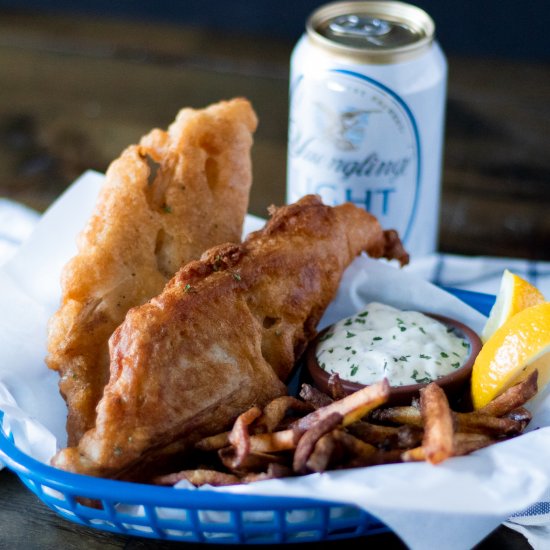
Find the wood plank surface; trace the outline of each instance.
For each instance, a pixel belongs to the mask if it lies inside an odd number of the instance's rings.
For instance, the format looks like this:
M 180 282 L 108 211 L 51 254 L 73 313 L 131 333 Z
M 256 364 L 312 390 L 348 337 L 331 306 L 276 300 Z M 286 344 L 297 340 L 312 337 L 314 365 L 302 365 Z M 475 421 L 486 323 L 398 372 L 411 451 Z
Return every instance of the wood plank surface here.
M 224 98 L 244 96 L 252 101 L 260 118 L 253 154 L 255 183 L 251 198 L 251 212 L 265 216 L 267 205 L 284 202 L 287 110 L 287 66 L 290 47 L 264 44 L 258 48 L 255 42 L 177 28 L 138 25 L 57 18 L 0 17 L 0 134 L 0 161 L 7 169 L 0 181 L 0 195 L 11 197 L 43 211 L 73 179 L 89 167 L 103 171 L 121 150 L 155 126 L 165 127 L 183 106 L 201 107 Z M 260 63 L 261 55 L 265 55 L 266 63 Z
M 166 126 L 181 106 L 203 106 L 220 98 L 244 95 L 252 100 L 260 119 L 253 155 L 255 180 L 251 197 L 251 212 L 263 216 L 271 203 L 281 204 L 285 197 L 288 65 L 293 44 L 225 34 L 202 29 L 89 18 L 43 16 L 6 12 L 0 19 L 0 162 L 4 168 L 0 181 L 0 195 L 11 197 L 43 211 L 77 175 L 89 168 L 104 170 L 126 145 L 135 141 L 152 126 Z M 546 127 L 550 127 L 550 69 L 549 65 L 488 59 L 451 58 L 439 249 L 449 252 L 514 256 L 535 259 L 550 259 L 550 159 Z

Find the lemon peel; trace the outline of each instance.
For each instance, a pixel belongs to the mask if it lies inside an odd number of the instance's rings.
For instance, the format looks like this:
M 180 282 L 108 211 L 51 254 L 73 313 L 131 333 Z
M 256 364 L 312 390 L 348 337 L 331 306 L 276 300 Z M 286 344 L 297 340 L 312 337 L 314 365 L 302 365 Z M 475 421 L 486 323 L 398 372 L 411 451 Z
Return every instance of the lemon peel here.
M 474 408 L 478 409 L 484 406 L 508 388 L 528 376 L 533 370 L 538 369 L 539 373 L 539 388 L 543 387 L 550 379 L 550 302 L 544 302 L 522 310 L 505 321 L 503 325 L 497 328 L 482 348 L 473 366 L 471 384 L 472 399 Z
M 494 332 L 516 314 L 527 308 L 545 301 L 545 297 L 539 290 L 524 279 L 506 269 L 503 273 L 499 289 L 496 300 L 481 334 L 481 338 L 483 343 L 487 342 Z

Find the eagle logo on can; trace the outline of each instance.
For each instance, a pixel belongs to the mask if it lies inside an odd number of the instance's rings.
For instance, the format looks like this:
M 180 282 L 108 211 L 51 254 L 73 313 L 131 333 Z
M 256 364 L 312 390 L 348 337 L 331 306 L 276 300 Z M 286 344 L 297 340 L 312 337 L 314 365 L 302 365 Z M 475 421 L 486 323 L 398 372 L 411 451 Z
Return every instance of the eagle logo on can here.
M 359 149 L 365 138 L 368 121 L 371 114 L 381 112 L 378 110 L 363 110 L 349 107 L 337 112 L 326 105 L 321 103 L 316 103 L 318 118 L 317 124 L 320 131 L 320 139 L 333 145 L 342 151 L 353 151 Z

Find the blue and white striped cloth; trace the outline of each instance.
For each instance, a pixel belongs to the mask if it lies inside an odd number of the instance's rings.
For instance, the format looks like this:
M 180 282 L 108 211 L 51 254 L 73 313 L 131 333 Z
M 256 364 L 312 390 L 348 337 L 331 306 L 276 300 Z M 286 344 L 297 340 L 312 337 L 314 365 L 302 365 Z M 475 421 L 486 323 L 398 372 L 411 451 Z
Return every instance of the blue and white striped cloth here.
M 534 550 L 546 550 L 550 549 L 550 490 L 543 497 L 540 502 L 536 503 L 520 513 L 515 514 L 504 524 L 507 526 L 523 534 Z
M 546 298 L 550 300 L 550 262 L 534 261 L 511 258 L 502 258 L 482 256 L 472 257 L 447 254 L 434 254 L 413 261 L 406 269 L 421 277 L 441 286 L 457 288 L 495 295 L 498 291 L 503 271 L 507 269 L 520 276 L 535 286 L 544 294 Z
M 507 258 L 479 257 L 469 257 L 446 254 L 436 254 L 415 260 L 406 269 L 413 273 L 442 286 L 458 288 L 495 295 L 498 291 L 503 270 L 507 268 L 537 286 L 546 297 L 550 300 L 550 262 L 539 262 Z M 0 265 L 10 258 L 31 233 L 39 217 L 38 213 L 23 206 L 5 199 L 0 199 Z M 543 499 L 526 510 L 511 517 L 506 525 L 522 533 L 535 550 L 550 550 L 550 491 Z

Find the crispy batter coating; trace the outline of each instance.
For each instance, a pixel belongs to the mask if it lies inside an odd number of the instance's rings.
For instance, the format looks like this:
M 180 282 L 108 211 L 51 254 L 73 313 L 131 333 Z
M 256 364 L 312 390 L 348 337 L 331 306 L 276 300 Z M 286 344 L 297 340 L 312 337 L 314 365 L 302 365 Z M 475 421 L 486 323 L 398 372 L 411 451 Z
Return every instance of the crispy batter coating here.
M 156 298 L 132 310 L 110 340 L 111 376 L 99 405 L 95 428 L 85 434 L 77 447 L 61 450 L 52 461 L 55 466 L 72 471 L 105 477 L 136 478 L 135 469 L 165 454 L 185 450 L 204 437 L 224 430 L 244 411 L 254 405 L 263 407 L 272 399 L 286 392 L 284 381 L 308 343 L 316 334 L 316 326 L 325 309 L 335 295 L 344 269 L 362 250 L 374 257 L 395 257 L 406 263 L 407 257 L 394 231 L 384 232 L 373 216 L 351 204 L 331 208 L 322 204 L 318 197 L 310 195 L 291 205 L 276 210 L 264 229 L 252 234 L 240 245 L 223 245 L 207 251 L 200 260 L 183 267 Z
M 250 150 L 257 119 L 250 103 L 242 98 L 216 104 L 202 110 L 182 109 L 167 132 L 157 129 L 142 138 L 139 145 L 129 146 L 109 168 L 92 217 L 78 239 L 78 253 L 65 267 L 62 276 L 62 305 L 50 321 L 47 365 L 60 373 L 60 390 L 68 405 L 67 431 L 69 444 L 75 445 L 86 430 L 94 426 L 96 408 L 109 377 L 108 339 L 131 307 L 142 304 L 158 293 L 181 266 L 198 258 L 208 248 L 224 242 L 240 242 L 243 221 L 247 210 L 251 176 Z

